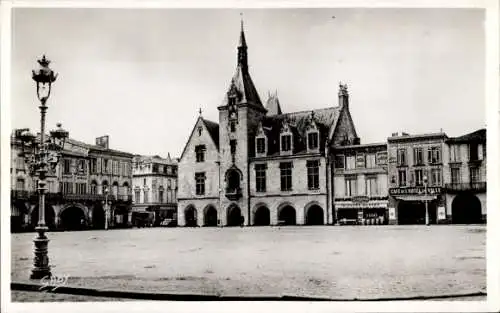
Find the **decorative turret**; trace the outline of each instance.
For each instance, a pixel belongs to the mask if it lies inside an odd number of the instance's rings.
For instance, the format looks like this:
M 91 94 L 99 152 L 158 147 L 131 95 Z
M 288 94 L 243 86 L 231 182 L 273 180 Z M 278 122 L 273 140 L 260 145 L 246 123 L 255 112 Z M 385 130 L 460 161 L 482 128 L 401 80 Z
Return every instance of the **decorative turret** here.
M 282 110 L 281 109 L 279 100 L 277 94 L 277 90 L 274 94 L 268 93 L 268 99 L 266 103 L 266 108 L 268 111 L 268 115 L 277 115 L 282 114 Z

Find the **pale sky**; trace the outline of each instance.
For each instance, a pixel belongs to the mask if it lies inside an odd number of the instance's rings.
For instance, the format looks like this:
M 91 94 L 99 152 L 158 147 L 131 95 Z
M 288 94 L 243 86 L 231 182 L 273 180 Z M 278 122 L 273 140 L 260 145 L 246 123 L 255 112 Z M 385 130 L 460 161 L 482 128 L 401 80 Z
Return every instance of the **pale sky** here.
M 35 60 L 44 53 L 52 60 L 51 66 L 59 75 L 48 103 L 47 125 L 50 130 L 59 121 L 74 139 L 94 143 L 95 137 L 109 134 L 111 148 L 133 153 L 179 157 L 202 107 L 205 118 L 218 122 L 218 110 L 236 67 L 236 55 L 240 26 L 240 12 L 243 12 L 248 49 L 250 73 L 263 102 L 267 99 L 267 92 L 277 90 L 284 113 L 337 105 L 338 81 L 348 83 L 350 93 L 350 109 L 361 143 L 382 142 L 394 132 L 425 133 L 443 130 L 450 136 L 457 136 L 485 127 L 485 56 L 484 11 L 479 9 L 333 9 L 196 9 L 14 9 L 12 19 L 12 128 L 28 127 L 39 131 L 39 111 L 31 70 L 37 65 Z

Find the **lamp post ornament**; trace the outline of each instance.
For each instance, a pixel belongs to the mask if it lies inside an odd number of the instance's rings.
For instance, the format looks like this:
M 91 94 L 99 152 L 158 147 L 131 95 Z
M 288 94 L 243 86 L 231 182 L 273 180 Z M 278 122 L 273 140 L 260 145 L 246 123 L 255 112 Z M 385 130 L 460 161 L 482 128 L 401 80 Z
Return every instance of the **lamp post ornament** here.
M 45 115 L 48 108 L 46 104 L 51 92 L 51 87 L 58 76 L 49 67 L 50 61 L 44 56 L 37 61 L 40 67 L 36 70 L 32 70 L 32 78 L 36 84 L 37 96 L 41 104 L 39 107 L 41 115 L 40 124 L 40 140 L 37 142 L 36 136 L 32 135 L 29 131 L 23 130 L 17 135 L 17 139 L 21 140 L 23 149 L 22 155 L 26 158 L 25 147 L 25 143 L 32 149 L 31 153 L 28 157 L 30 160 L 30 173 L 33 177 L 38 173 L 38 184 L 37 188 L 39 196 L 38 215 L 38 223 L 35 229 L 38 235 L 34 240 L 34 255 L 33 268 L 30 277 L 32 279 L 40 279 L 51 276 L 48 253 L 48 244 L 49 240 L 45 234 L 48 229 L 45 219 L 45 194 L 47 190 L 47 186 L 46 177 L 49 170 L 55 170 L 60 158 L 60 152 L 64 147 L 64 143 L 69 134 L 68 132 L 61 128 L 61 124 L 57 124 L 58 129 L 50 132 L 49 140 L 50 144 L 48 146 L 45 138 Z

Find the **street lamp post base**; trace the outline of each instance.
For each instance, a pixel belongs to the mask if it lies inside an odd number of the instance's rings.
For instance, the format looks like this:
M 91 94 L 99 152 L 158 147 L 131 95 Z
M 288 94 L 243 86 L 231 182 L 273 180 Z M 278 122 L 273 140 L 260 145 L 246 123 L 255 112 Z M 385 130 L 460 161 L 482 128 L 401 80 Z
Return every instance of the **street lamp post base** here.
M 34 254 L 35 254 L 33 263 L 34 267 L 30 276 L 30 279 L 41 279 L 45 277 L 51 277 L 51 273 L 49 264 L 48 251 L 48 247 L 49 239 L 45 236 L 45 232 L 49 229 L 45 226 L 39 226 L 34 229 L 38 232 L 38 236 L 34 240 Z

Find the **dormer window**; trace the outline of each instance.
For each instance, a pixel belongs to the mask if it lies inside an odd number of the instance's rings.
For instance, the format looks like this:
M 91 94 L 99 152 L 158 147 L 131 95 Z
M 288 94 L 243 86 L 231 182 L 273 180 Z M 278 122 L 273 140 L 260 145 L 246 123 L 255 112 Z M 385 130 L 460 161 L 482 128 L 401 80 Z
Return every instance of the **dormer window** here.
M 257 154 L 264 154 L 266 153 L 265 144 L 266 139 L 263 137 L 259 137 L 261 138 L 256 138 L 256 148 Z
M 308 147 L 309 150 L 317 150 L 319 146 L 318 133 L 318 132 L 314 131 L 316 132 L 309 132 L 307 137 Z
M 292 139 L 290 134 L 286 134 L 281 136 L 281 151 L 283 152 L 287 152 L 291 151 L 291 139 Z

